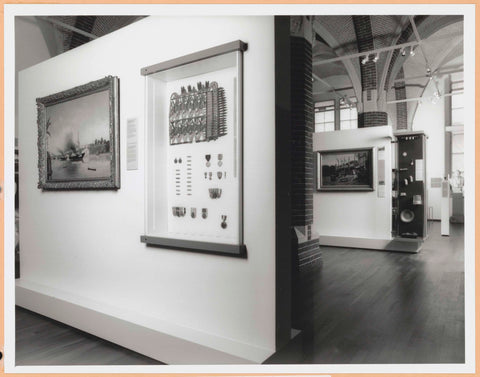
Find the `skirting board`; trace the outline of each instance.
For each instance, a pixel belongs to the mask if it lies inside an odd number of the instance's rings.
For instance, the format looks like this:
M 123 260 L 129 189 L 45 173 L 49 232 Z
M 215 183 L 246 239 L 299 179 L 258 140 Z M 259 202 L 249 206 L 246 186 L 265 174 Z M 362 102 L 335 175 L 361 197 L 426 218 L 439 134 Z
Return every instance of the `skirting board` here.
M 168 323 L 149 317 L 137 312 L 133 312 L 129 309 L 122 310 L 41 285 L 19 279 L 16 283 L 16 305 L 48 317 L 155 359 L 167 364 L 184 365 L 233 364 L 250 364 L 261 363 L 271 355 L 273 351 L 253 346 L 210 334 Z
M 420 251 L 422 244 L 422 240 L 400 239 L 379 239 L 359 238 L 351 237 L 329 236 L 319 236 L 319 242 L 321 246 L 330 246 L 350 248 L 355 248 L 388 251 L 413 253 L 417 253 Z

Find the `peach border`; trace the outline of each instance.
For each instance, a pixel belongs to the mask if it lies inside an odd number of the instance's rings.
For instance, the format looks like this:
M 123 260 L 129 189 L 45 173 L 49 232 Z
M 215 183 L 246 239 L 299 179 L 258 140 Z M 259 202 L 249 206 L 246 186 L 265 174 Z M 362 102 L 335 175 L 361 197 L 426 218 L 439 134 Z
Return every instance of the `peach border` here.
M 132 0 L 56 0 L 52 1 L 46 0 L 13 0 L 7 1 L 1 0 L 2 6 L 0 20 L 1 37 L 0 42 L 0 59 L 2 63 L 1 67 L 0 84 L 1 91 L 0 100 L 0 181 L 1 188 L 0 199 L 0 239 L 2 240 L 0 248 L 0 273 L 2 277 L 0 281 L 0 299 L 2 303 L 0 310 L 0 349 L 3 355 L 4 343 L 4 290 L 5 286 L 3 273 L 4 269 L 4 228 L 5 204 L 3 199 L 4 179 L 4 119 L 5 114 L 4 107 L 4 95 L 5 91 L 4 72 L 4 12 L 3 5 L 9 4 L 132 4 Z M 305 5 L 328 4 L 336 5 L 347 4 L 390 4 L 394 5 L 405 4 L 452 4 L 456 2 L 444 0 L 428 1 L 405 0 L 400 2 L 393 1 L 371 0 L 358 1 L 354 0 L 315 0 L 296 2 L 289 0 L 271 0 L 265 1 L 243 0 L 239 1 L 229 0 L 152 0 L 148 1 L 140 1 L 135 5 L 168 4 L 279 4 Z M 476 298 L 475 303 L 475 356 L 476 364 L 475 373 L 461 374 L 387 373 L 375 373 L 375 377 L 400 376 L 420 376 L 424 377 L 443 376 L 455 377 L 480 376 L 479 366 L 480 362 L 480 325 L 480 279 L 477 273 L 475 277 Z M 303 376 L 329 375 L 339 377 L 353 376 L 358 377 L 369 377 L 374 373 L 351 374 L 337 373 L 217 373 L 174 373 L 175 377 L 202 376 Z M 475 11 L 475 69 L 476 73 L 475 80 L 475 92 L 480 93 L 480 28 L 478 24 L 480 12 L 480 0 L 459 1 L 462 4 L 476 4 Z M 475 219 L 476 223 L 475 230 L 475 270 L 480 271 L 480 259 L 477 248 L 477 236 L 480 232 L 480 189 L 477 182 L 475 188 Z M 475 176 L 477 181 L 480 179 L 480 148 L 475 148 Z M 60 372 L 61 377 L 67 375 L 76 377 L 87 376 L 118 376 L 118 374 L 102 373 L 95 373 L 89 374 L 77 373 L 65 374 Z M 475 124 L 480 123 L 480 98 L 476 94 L 475 99 Z M 27 376 L 46 376 L 52 374 L 46 373 L 24 374 L 7 374 L 20 377 Z M 0 361 L 0 376 L 7 375 L 4 371 L 3 357 Z M 122 377 L 137 377 L 139 373 L 121 373 Z M 475 146 L 480 145 L 480 131 L 476 131 Z M 169 376 L 173 373 L 153 373 L 154 376 Z

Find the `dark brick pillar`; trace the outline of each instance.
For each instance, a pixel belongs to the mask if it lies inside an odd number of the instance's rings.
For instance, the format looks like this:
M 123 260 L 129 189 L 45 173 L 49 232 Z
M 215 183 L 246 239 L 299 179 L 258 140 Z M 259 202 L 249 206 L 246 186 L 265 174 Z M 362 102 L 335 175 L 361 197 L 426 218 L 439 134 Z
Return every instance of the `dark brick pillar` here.
M 386 112 L 380 111 L 372 111 L 368 112 L 358 113 L 358 128 L 362 128 L 379 126 L 383 126 L 387 125 L 388 121 L 388 116 Z
M 359 63 L 361 71 L 362 97 L 359 101 L 358 128 L 368 127 L 383 126 L 388 124 L 388 117 L 386 112 L 386 108 L 379 108 L 379 98 L 385 95 L 385 91 L 381 91 L 378 87 L 377 64 L 372 61 L 373 56 L 369 56 L 369 61 L 362 65 L 363 56 L 359 58 Z M 354 26 L 357 39 L 357 47 L 359 52 L 370 51 L 375 49 L 370 16 L 353 16 L 352 19 Z
M 313 220 L 313 167 L 312 136 L 314 124 L 314 111 L 312 95 L 312 44 L 303 37 L 291 36 L 291 88 L 292 132 L 292 207 L 293 217 L 292 225 L 297 226 L 307 226 L 312 224 Z
M 291 167 L 291 175 L 292 241 L 292 321 L 294 328 L 306 328 L 305 317 L 312 313 L 311 301 L 313 296 L 313 287 L 306 271 L 313 269 L 315 274 L 322 264 L 318 235 L 312 230 L 313 212 L 314 173 L 312 136 L 314 129 L 314 110 L 312 89 L 312 25 L 306 17 L 291 17 L 290 53 L 291 101 L 291 148 L 292 152 Z
M 396 130 L 408 130 L 407 107 L 407 102 L 396 103 Z M 404 81 L 398 81 L 394 83 L 395 95 L 395 100 L 402 100 L 406 99 L 406 89 Z M 404 78 L 403 67 L 399 72 L 397 78 Z

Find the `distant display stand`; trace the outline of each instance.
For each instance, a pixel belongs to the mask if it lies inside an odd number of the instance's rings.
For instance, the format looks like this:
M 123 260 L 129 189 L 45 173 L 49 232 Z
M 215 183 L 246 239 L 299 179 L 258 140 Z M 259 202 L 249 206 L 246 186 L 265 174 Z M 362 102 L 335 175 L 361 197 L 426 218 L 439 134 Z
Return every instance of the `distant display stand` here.
M 145 234 L 140 239 L 149 245 L 242 257 L 247 257 L 243 237 L 243 147 L 242 116 L 243 53 L 248 46 L 240 40 L 141 69 L 146 81 L 146 183 Z
M 392 205 L 393 235 L 400 238 L 423 239 L 427 238 L 427 211 L 426 168 L 426 135 L 422 132 L 400 132 L 395 135 L 397 140 L 397 168 L 393 170 L 394 174 L 393 200 Z

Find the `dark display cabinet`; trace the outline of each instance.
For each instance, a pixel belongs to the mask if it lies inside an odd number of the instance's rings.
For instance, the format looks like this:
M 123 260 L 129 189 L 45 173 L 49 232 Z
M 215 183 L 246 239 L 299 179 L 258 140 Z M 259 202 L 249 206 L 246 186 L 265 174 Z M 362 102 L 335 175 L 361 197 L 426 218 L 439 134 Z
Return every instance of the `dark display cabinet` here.
M 422 132 L 396 133 L 396 167 L 393 171 L 392 223 L 394 236 L 404 238 L 424 239 L 427 235 L 427 214 L 426 210 L 427 206 L 426 177 L 426 135 Z

